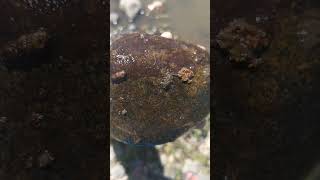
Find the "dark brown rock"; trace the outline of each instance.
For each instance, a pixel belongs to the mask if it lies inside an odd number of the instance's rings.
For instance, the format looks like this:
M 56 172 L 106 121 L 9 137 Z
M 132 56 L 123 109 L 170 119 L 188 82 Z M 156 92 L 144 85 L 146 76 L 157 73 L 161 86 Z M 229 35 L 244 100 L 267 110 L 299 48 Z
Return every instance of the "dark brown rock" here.
M 133 33 L 124 36 L 113 43 L 111 49 L 111 64 L 110 62 L 111 75 L 122 71 L 126 72 L 126 81 L 117 84 L 111 83 L 111 114 L 110 131 L 113 138 L 126 143 L 141 144 L 159 144 L 168 142 L 173 140 L 191 128 L 201 123 L 203 119 L 209 112 L 209 54 L 199 47 L 183 42 L 152 35 Z M 123 109 L 127 110 L 125 116 L 119 114 Z

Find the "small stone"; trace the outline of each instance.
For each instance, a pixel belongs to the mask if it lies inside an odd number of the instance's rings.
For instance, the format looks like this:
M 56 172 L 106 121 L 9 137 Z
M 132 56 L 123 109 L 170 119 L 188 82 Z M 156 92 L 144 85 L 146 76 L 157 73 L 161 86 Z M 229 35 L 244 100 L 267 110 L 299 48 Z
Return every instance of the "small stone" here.
M 170 155 L 168 158 L 168 162 L 171 163 L 173 163 L 175 159 L 173 155 Z
M 125 109 L 124 108 L 121 112 L 121 115 L 126 115 L 127 114 L 127 110 Z
M 161 162 L 162 164 L 166 164 L 168 160 L 167 156 L 165 154 L 161 154 L 160 157 Z
M 128 30 L 131 31 L 135 31 L 136 29 L 136 25 L 132 23 L 128 26 Z
M 6 123 L 7 121 L 7 117 L 3 116 L 1 117 L 0 118 L 0 123 Z
M 184 173 L 187 172 L 191 171 L 192 172 L 200 172 L 201 168 L 201 164 L 195 161 L 193 161 L 190 159 L 186 159 L 183 167 L 182 170 Z
M 163 32 L 161 35 L 161 36 L 166 38 L 171 39 L 173 38 L 173 36 L 171 32 L 167 31 L 168 32 Z
M 162 1 L 155 1 L 151 3 L 146 7 L 148 8 L 150 12 L 157 9 L 161 9 L 163 6 L 164 5 Z
M 138 13 L 141 9 L 142 8 L 142 4 L 141 4 L 140 0 L 120 0 L 120 4 L 119 5 L 120 9 L 124 11 L 128 17 L 130 22 L 132 22 L 135 17 L 136 17 Z
M 154 26 L 147 28 L 145 31 L 146 33 L 151 35 L 155 34 L 158 30 L 156 26 Z
M 201 49 L 205 50 L 207 49 L 203 46 L 198 44 L 197 47 L 201 48 Z
M 116 160 L 116 154 L 115 154 L 113 146 L 110 145 L 110 162 L 115 162 Z
M 171 83 L 172 85 L 173 80 L 173 76 L 169 73 L 167 72 L 165 76 L 161 82 L 160 83 L 161 87 L 165 90 L 169 90 Z
M 119 16 L 117 13 L 112 12 L 111 14 L 110 12 L 110 21 L 113 25 L 117 25 L 118 24 Z
M 49 165 L 54 159 L 52 155 L 46 150 L 38 157 L 39 167 L 44 167 Z
M 261 17 L 256 17 L 256 21 L 258 24 L 261 20 Z
M 10 17 L 10 19 L 12 22 L 16 22 L 15 21 L 14 17 Z
M 208 156 L 210 156 L 210 131 L 209 131 L 207 136 L 203 142 L 204 143 L 200 144 L 199 148 L 199 152 L 200 152 L 205 155 Z
M 113 74 L 112 74 L 111 78 L 113 83 L 119 83 L 125 80 L 126 78 L 126 73 L 123 69 L 122 71 L 117 72 Z
M 175 153 L 175 158 L 177 159 L 181 159 L 182 157 L 182 150 L 181 149 L 177 149 Z
M 113 179 L 119 179 L 125 176 L 126 176 L 124 167 L 121 164 L 117 163 L 117 164 L 112 167 L 111 166 L 110 173 L 110 178 Z

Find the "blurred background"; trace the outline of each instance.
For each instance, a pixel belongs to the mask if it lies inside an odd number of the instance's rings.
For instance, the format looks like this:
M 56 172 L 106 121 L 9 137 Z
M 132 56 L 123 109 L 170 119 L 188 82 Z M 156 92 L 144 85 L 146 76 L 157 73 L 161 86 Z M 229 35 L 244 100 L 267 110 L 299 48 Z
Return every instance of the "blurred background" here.
M 160 179 L 199 179 L 203 180 L 210 179 L 210 114 L 206 118 L 206 123 L 203 128 L 191 130 L 174 142 L 154 147 L 136 147 L 125 145 L 115 141 L 111 141 L 110 148 L 110 176 L 111 180 L 116 180 L 137 179 L 141 180 L 146 179 L 151 179 L 155 180 Z M 210 51 L 210 0 L 204 0 L 198 1 L 192 0 L 110 0 L 110 36 L 111 42 L 123 33 L 138 32 L 160 35 L 164 37 L 182 40 L 194 44 L 201 46 Z

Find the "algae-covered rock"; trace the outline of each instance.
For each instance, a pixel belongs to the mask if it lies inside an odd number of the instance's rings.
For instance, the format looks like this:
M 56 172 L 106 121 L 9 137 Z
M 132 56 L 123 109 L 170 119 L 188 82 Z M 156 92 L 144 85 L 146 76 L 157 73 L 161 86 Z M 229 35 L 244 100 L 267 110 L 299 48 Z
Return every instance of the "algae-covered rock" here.
M 110 80 L 111 116 L 110 129 L 112 138 L 126 143 L 141 144 L 162 144 L 173 140 L 191 128 L 202 124 L 205 116 L 209 113 L 209 54 L 199 47 L 183 42 L 147 34 L 134 33 L 125 35 L 117 40 L 112 44 L 110 53 L 111 59 L 110 66 L 111 82 Z
M 254 67 L 261 62 L 261 55 L 263 51 L 267 48 L 270 42 L 269 38 L 266 33 L 255 26 L 247 23 L 244 19 L 236 19 L 230 23 L 227 27 L 220 32 L 217 37 L 217 41 L 220 47 L 226 50 L 229 54 L 229 59 L 234 62 L 238 63 L 242 63 L 248 65 L 248 67 Z

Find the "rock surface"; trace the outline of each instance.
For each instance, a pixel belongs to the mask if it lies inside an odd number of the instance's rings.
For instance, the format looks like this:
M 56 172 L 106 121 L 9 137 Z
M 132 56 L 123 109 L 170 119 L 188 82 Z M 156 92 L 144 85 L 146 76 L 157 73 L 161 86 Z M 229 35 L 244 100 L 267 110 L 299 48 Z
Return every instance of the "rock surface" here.
M 123 142 L 131 144 L 160 144 L 172 141 L 189 129 L 201 124 L 202 120 L 209 112 L 209 54 L 205 51 L 197 46 L 180 41 L 169 39 L 154 35 L 150 35 L 142 33 L 131 33 L 133 34 L 124 35 L 112 44 L 110 52 L 111 59 L 110 66 L 111 79 L 110 88 L 110 95 L 112 99 L 110 115 L 111 119 L 110 127 L 111 137 Z M 126 111 L 125 116 L 118 114 L 125 109 Z

